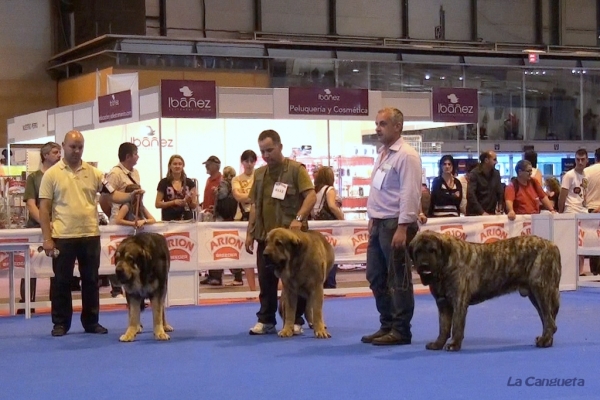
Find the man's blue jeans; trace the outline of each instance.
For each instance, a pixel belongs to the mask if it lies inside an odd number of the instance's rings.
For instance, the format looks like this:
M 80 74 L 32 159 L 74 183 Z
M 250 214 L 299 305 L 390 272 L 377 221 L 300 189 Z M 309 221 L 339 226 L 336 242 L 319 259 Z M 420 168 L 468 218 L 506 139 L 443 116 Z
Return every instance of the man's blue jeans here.
M 398 218 L 391 219 L 372 219 L 372 228 L 369 239 L 367 253 L 367 263 L 366 276 L 376 301 L 376 306 L 380 316 L 380 328 L 384 330 L 395 330 L 404 338 L 411 339 L 411 321 L 414 310 L 414 300 L 412 278 L 410 263 L 407 263 L 407 257 L 406 246 L 398 249 L 392 249 L 392 239 L 398 226 Z M 418 230 L 418 226 L 415 222 L 407 227 L 407 245 L 413 239 Z

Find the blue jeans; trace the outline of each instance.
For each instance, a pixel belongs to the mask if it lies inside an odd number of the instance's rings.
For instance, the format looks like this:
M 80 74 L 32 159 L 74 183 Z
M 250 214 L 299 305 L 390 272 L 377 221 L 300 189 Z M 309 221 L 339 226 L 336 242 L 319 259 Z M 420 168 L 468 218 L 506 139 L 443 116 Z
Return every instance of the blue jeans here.
M 406 262 L 407 258 L 406 247 L 393 250 L 391 244 L 393 236 L 398 226 L 397 218 L 391 219 L 373 219 L 367 250 L 367 263 L 366 276 L 375 299 L 377 309 L 380 315 L 380 328 L 384 330 L 396 330 L 403 338 L 411 339 L 411 321 L 414 310 L 414 300 L 412 278 L 410 267 Z M 418 231 L 417 223 L 407 226 L 407 244 L 412 240 Z

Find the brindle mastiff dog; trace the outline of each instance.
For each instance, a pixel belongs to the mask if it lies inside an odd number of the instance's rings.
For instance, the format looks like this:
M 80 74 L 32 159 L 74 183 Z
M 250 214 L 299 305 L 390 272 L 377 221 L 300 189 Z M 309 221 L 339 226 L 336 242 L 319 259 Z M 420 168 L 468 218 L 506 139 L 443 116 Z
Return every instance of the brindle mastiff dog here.
M 323 284 L 334 263 L 334 252 L 333 248 L 322 234 L 316 231 L 308 231 L 292 230 L 284 228 L 277 228 L 268 233 L 264 254 L 268 265 L 273 265 L 275 274 L 283 283 L 282 300 L 284 323 L 283 329 L 277 334 L 281 337 L 292 337 L 297 304 L 297 299 L 299 295 L 307 299 L 306 315 L 311 316 L 315 337 L 320 338 L 331 338 L 324 324 L 322 312 L 324 295 Z
M 535 236 L 522 236 L 487 244 L 478 244 L 466 242 L 451 236 L 426 231 L 417 235 L 409 245 L 409 253 L 424 285 L 429 285 L 431 293 L 436 300 L 439 313 L 439 336 L 435 341 L 427 344 L 426 349 L 438 350 L 444 347 L 451 352 L 460 350 L 464 335 L 465 322 L 468 306 L 480 303 L 486 300 L 518 290 L 521 295 L 528 297 L 540 316 L 543 326 L 542 335 L 536 338 L 536 347 L 550 347 L 553 343 L 553 334 L 557 331 L 556 318 L 559 308 L 559 285 L 561 274 L 561 262 L 559 249 L 551 242 Z M 446 343 L 452 331 L 452 339 Z
M 150 299 L 153 317 L 153 330 L 155 339 L 163 341 L 171 339 L 167 333 L 174 330 L 165 320 L 165 302 L 167 290 L 168 275 L 170 267 L 170 258 L 168 246 L 165 237 L 156 233 L 141 233 L 125 238 L 118 247 L 115 256 L 116 274 L 125 291 L 128 306 L 129 324 L 125 333 L 120 337 L 120 341 L 125 342 L 133 341 L 142 328 L 140 322 L 140 305 L 146 298 Z

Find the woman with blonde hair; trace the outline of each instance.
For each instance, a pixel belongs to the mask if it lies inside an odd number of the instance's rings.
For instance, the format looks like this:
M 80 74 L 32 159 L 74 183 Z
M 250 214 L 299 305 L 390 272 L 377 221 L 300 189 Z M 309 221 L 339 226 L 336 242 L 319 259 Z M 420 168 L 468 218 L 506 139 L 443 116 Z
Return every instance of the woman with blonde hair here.
M 198 207 L 196 185 L 193 180 L 187 177 L 184 170 L 185 163 L 183 159 L 180 155 L 172 155 L 169 160 L 167 176 L 160 181 L 157 188 L 157 193 L 155 203 L 155 207 L 161 209 L 161 221 L 185 220 L 189 220 L 193 219 L 193 211 Z
M 336 201 L 337 196 L 335 188 L 333 186 L 335 177 L 332 167 L 320 167 L 314 174 L 314 180 L 315 190 L 317 194 L 317 199 L 311 215 L 312 219 L 317 220 L 344 220 L 344 215 Z M 324 288 L 336 288 L 337 284 L 336 281 L 337 265 L 334 265 L 324 284 Z

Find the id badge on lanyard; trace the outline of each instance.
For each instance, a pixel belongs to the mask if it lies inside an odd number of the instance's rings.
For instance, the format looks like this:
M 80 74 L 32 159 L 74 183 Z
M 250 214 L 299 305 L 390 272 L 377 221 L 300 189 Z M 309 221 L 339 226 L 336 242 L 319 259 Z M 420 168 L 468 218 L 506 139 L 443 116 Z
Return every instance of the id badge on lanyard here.
M 383 164 L 376 172 L 372 183 L 373 187 L 378 190 L 381 190 L 384 178 L 391 168 L 391 164 Z
M 280 182 L 276 182 L 274 185 L 272 194 L 272 198 L 278 199 L 280 200 L 284 200 L 287 191 L 288 185 L 284 183 Z

